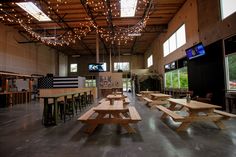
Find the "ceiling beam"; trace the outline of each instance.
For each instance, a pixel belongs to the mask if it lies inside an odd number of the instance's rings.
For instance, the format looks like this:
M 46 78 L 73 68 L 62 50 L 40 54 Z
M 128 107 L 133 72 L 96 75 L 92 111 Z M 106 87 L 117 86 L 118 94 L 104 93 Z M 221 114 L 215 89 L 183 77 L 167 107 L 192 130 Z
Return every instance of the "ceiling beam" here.
M 92 12 L 89 6 L 86 4 L 85 0 L 80 0 L 80 1 L 84 8 L 87 14 L 91 19 L 96 26 L 97 24 L 95 20 L 95 17 L 94 17 Z M 109 52 L 103 39 L 102 40 L 101 35 L 99 32 L 99 37 L 100 41 L 102 41 L 103 46 L 107 54 L 109 54 Z
M 67 24 L 69 23 L 66 23 L 62 17 L 53 9 L 51 9 L 54 14 L 59 18 L 59 22 L 60 21 L 75 35 L 76 34 L 72 28 Z M 81 45 L 87 49 L 85 50 L 88 50 L 93 56 L 93 52 L 81 39 L 80 41 Z M 48 6 L 50 6 L 47 1 L 43 0 L 44 3 Z M 64 15 L 63 17 L 65 17 Z

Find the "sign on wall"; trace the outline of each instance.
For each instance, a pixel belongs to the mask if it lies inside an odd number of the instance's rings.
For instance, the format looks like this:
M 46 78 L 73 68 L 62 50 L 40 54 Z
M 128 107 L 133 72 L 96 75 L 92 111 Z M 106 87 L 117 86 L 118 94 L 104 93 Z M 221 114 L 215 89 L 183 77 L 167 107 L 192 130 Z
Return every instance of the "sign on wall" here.
M 101 72 L 103 73 L 99 73 L 98 84 L 100 89 L 105 89 L 118 88 L 122 88 L 122 73 L 117 73 L 105 72 Z

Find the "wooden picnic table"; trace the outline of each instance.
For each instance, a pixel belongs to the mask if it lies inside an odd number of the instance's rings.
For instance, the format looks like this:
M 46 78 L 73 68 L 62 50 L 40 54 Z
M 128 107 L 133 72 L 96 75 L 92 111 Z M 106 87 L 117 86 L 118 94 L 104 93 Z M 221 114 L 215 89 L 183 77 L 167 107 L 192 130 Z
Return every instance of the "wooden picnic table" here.
M 166 100 L 170 98 L 172 96 L 170 95 L 169 95 L 161 93 L 155 93 L 151 94 L 151 99 L 154 100 Z
M 150 95 L 154 93 L 159 93 L 159 91 L 150 91 L 146 90 L 148 91 L 140 91 L 140 93 L 141 93 L 143 97 L 147 97 L 150 98 Z
M 106 96 L 108 97 L 107 98 L 110 102 L 110 104 L 114 104 L 112 103 L 116 100 L 123 100 L 125 96 L 121 94 L 110 94 Z
M 222 107 L 218 106 L 201 102 L 191 100 L 188 104 L 185 99 L 175 99 L 171 98 L 167 100 L 170 102 L 170 106 L 171 107 L 167 108 L 163 106 L 156 106 L 156 107 L 164 112 L 161 118 L 165 118 L 169 116 L 173 118 L 173 120 L 177 121 L 182 122 L 180 126 L 177 129 L 177 131 L 184 131 L 188 128 L 191 123 L 199 121 L 211 121 L 217 125 L 220 129 L 224 129 L 225 127 L 222 121 L 233 117 L 236 117 L 236 115 L 230 114 L 229 113 L 217 110 L 216 109 Z M 176 110 L 176 106 L 177 106 L 179 105 L 185 108 L 188 112 L 187 116 L 182 116 L 174 112 Z
M 123 105 L 123 101 L 121 100 L 117 101 L 114 101 L 114 104 L 112 105 L 111 106 L 109 101 L 105 101 L 100 104 L 97 106 L 92 108 L 82 115 L 78 120 L 84 123 L 86 123 L 88 124 L 88 128 L 86 130 L 87 133 L 91 134 L 96 128 L 99 124 L 118 124 L 120 125 L 126 129 L 128 133 L 135 133 L 135 130 L 128 124 L 132 123 L 136 123 L 141 120 L 141 118 L 134 106 L 131 106 L 127 108 L 126 109 Z
M 143 97 L 144 100 L 148 102 L 147 105 L 152 108 L 156 106 L 157 105 L 164 105 L 170 103 L 167 101 L 166 100 L 172 96 L 170 95 L 159 93 L 153 93 L 151 94 L 150 95 L 151 98 L 145 97 Z

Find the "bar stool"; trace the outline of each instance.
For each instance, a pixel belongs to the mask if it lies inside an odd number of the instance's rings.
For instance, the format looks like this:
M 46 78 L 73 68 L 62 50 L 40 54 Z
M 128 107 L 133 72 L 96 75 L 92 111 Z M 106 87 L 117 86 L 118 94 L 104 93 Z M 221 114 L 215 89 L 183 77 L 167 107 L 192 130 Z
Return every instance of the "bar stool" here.
M 81 106 L 83 107 L 87 107 L 87 93 L 85 91 L 82 96 L 81 94 Z
M 78 106 L 80 111 L 82 110 L 81 99 L 80 92 L 76 98 L 75 96 L 75 102 L 76 106 L 75 104 L 76 113 L 77 115 Z
M 88 103 L 91 104 L 93 103 L 93 96 L 91 90 L 88 96 Z
M 228 106 L 229 112 L 232 113 L 234 108 L 236 104 L 236 94 L 232 93 L 226 93 L 226 98 Z
M 74 100 L 72 98 L 68 98 L 67 101 L 68 102 L 64 105 L 66 105 L 65 108 L 66 108 L 65 111 L 65 115 L 73 116 L 74 114 Z

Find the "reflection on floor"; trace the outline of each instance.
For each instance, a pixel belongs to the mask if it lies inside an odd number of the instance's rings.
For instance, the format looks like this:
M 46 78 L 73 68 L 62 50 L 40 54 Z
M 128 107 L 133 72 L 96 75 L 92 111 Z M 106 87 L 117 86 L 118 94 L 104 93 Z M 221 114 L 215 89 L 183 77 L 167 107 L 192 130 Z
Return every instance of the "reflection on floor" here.
M 185 132 L 177 133 L 174 129 L 178 124 L 170 120 L 162 121 L 160 119 L 161 112 L 157 110 L 151 110 L 145 106 L 145 102 L 139 101 L 134 96 L 129 95 L 130 100 L 132 100 L 131 105 L 135 105 L 143 120 L 133 127 L 137 130 L 137 134 L 127 134 L 120 126 L 108 125 L 99 126 L 92 135 L 89 136 L 83 132 L 84 126 L 85 125 L 76 120 L 84 111 L 70 120 L 53 127 L 49 127 L 45 128 L 41 123 L 43 105 L 36 102 L 29 104 L 24 104 L 13 106 L 13 108 L 0 108 L 0 153 L 2 157 L 24 157 L 28 156 L 33 157 L 89 157 L 137 157 L 152 157 L 156 156 L 163 157 L 197 157 L 202 156 L 213 157 L 236 157 L 236 119 L 225 122 L 227 130 L 220 130 L 211 123 L 195 123 Z

